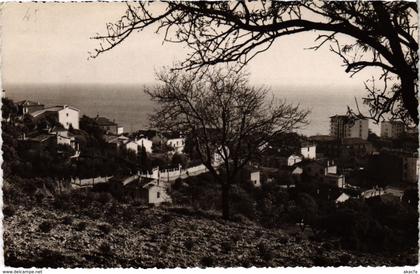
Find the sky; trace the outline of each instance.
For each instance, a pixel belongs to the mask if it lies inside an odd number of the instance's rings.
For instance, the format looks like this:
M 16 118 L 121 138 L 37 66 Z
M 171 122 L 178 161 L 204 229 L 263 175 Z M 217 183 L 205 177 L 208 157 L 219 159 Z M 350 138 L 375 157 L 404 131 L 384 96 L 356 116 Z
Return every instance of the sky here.
M 89 52 L 98 46 L 98 42 L 90 38 L 97 33 L 104 33 L 107 22 L 114 22 L 125 12 L 125 5 L 120 3 L 8 3 L 2 6 L 1 24 L 2 28 L 2 80 L 4 85 L 13 84 L 124 84 L 135 85 L 155 82 L 155 71 L 160 69 L 186 57 L 187 49 L 180 44 L 162 43 L 163 34 L 155 34 L 156 27 L 133 35 L 119 46 L 95 59 L 88 60 Z M 328 46 L 317 51 L 304 49 L 314 45 L 316 34 L 311 32 L 283 38 L 276 41 L 270 50 L 257 56 L 246 68 L 250 75 L 250 79 L 253 84 L 263 84 L 267 86 L 312 87 L 317 90 L 333 90 L 340 86 L 352 91 L 363 91 L 363 81 L 370 78 L 369 73 L 363 73 L 351 79 L 344 71 L 340 58 L 329 52 Z

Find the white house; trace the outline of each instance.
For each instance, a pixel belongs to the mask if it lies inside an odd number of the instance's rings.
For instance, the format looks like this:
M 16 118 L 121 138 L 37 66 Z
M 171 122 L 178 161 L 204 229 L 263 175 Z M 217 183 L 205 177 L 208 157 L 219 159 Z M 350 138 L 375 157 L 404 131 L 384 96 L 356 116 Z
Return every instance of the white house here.
M 304 159 L 312 159 L 310 160 L 316 159 L 316 145 L 306 145 L 301 147 L 301 155 L 302 155 Z
M 323 177 L 323 181 L 325 184 L 334 185 L 338 187 L 339 188 L 345 188 L 345 176 L 343 175 L 327 173 Z
M 252 183 L 254 187 L 259 187 L 261 186 L 260 175 L 260 171 L 254 171 L 256 172 L 251 172 L 250 175 L 250 180 Z
M 58 127 L 53 127 L 55 128 L 51 129 L 49 133 L 56 136 L 56 143 L 58 144 L 67 145 L 71 147 L 77 151 L 79 150 L 79 146 L 74 136 L 72 136 L 70 132 L 66 129 Z
M 125 144 L 125 148 L 128 150 L 135 152 L 137 155 L 138 151 L 138 146 L 137 142 L 136 142 L 132 140 L 128 141 Z
M 151 153 L 152 151 L 152 141 L 146 138 L 141 138 L 139 139 L 129 140 L 125 140 L 125 148 L 128 150 L 130 150 L 136 153 L 136 154 L 140 152 L 140 148 L 143 147 L 144 147 L 147 153 Z
M 222 146 L 221 146 L 219 147 L 218 147 L 214 154 L 214 164 L 217 165 L 223 162 L 224 162 L 224 160 L 229 158 L 229 156 L 230 152 L 228 147 L 225 147 L 224 151 L 222 148 Z M 226 154 L 223 152 L 226 151 Z
M 287 164 L 288 166 L 292 166 L 302 161 L 302 157 L 298 155 L 292 154 L 294 155 L 290 155 L 287 159 Z
M 58 106 L 50 107 L 36 111 L 32 113 L 31 114 L 32 117 L 37 118 L 41 118 L 50 115 L 54 116 L 57 120 L 65 129 L 69 129 L 71 125 L 74 129 L 79 129 L 79 120 L 80 110 L 71 106 L 65 105 L 61 105 L 63 106 Z
M 166 203 L 170 203 L 172 202 L 171 198 L 168 194 L 167 192 L 167 188 L 165 186 L 158 184 L 156 180 L 153 181 L 143 186 L 143 188 L 148 190 L 148 204 L 155 205 L 161 205 L 159 204 L 166 202 Z
M 185 138 L 181 137 L 177 137 L 179 138 L 168 138 L 166 142 L 167 145 L 173 148 L 175 153 L 182 153 L 184 149 L 185 145 Z
M 142 138 L 135 140 L 135 144 L 136 142 L 139 147 L 144 147 L 147 153 L 152 153 L 152 148 L 153 142 L 150 140 L 144 137 L 140 137 Z

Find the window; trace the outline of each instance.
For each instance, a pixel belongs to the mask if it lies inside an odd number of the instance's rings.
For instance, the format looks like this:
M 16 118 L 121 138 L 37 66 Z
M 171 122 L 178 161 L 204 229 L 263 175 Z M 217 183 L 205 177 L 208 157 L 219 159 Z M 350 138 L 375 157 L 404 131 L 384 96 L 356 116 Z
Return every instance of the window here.
M 157 198 L 160 198 L 160 192 L 157 192 Z
M 67 118 L 69 115 L 67 112 L 66 114 Z

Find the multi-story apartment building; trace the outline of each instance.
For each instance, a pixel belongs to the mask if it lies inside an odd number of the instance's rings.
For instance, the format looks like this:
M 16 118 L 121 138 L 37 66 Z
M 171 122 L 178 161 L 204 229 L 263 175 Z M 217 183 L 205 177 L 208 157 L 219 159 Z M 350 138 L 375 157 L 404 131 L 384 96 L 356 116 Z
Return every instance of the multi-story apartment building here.
M 335 137 L 340 140 L 348 138 L 359 138 L 367 140 L 369 131 L 369 124 L 367 119 L 362 119 L 352 118 L 345 115 L 336 115 L 330 117 L 330 135 Z
M 386 138 L 397 138 L 401 136 L 404 132 L 405 130 L 405 126 L 403 122 L 399 121 L 383 121 L 381 124 L 381 137 Z

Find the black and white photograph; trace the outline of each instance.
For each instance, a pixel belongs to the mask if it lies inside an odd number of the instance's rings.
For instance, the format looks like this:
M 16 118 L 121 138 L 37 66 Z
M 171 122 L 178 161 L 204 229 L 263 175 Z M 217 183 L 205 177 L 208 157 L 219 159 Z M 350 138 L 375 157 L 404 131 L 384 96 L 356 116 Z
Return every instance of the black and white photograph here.
M 418 265 L 419 252 L 418 205 L 419 158 L 418 111 L 418 7 L 415 1 L 231 1 L 46 2 L 6 2 L 0 4 L 2 118 L 1 129 L 2 145 L 3 253 L 5 266 L 11 269 L 133 268 L 138 269 L 210 268 L 367 267 L 404 267 L 408 272 Z

